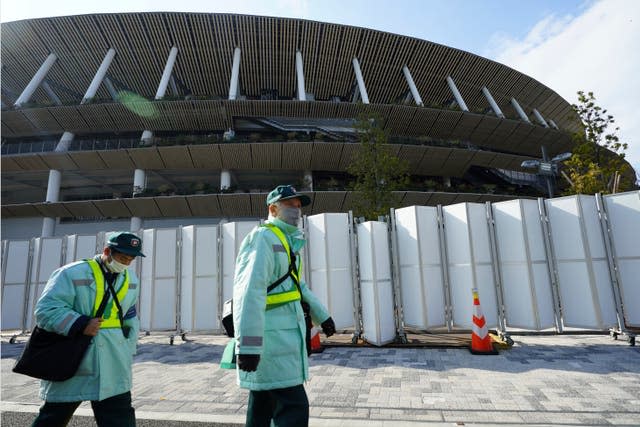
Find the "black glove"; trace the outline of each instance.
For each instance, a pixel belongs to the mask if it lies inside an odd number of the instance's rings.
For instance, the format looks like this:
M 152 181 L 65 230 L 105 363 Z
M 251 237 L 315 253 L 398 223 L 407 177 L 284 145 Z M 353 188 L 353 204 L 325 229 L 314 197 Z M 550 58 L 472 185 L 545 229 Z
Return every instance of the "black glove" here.
M 336 331 L 335 324 L 332 318 L 330 316 L 328 319 L 324 321 L 321 325 L 321 327 L 326 336 L 329 337 L 333 335 Z
M 260 360 L 260 355 L 248 354 L 238 354 L 237 357 L 237 364 L 240 370 L 250 372 L 256 371 L 258 365 Z

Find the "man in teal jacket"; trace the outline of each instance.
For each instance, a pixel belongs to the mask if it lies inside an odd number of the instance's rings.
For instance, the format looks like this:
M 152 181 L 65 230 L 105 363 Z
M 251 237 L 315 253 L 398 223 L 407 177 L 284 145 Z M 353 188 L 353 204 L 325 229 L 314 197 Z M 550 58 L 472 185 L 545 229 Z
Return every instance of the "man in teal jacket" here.
M 135 416 L 131 401 L 132 372 L 131 367 L 136 348 L 139 326 L 136 310 L 139 292 L 139 279 L 126 268 L 136 256 L 143 256 L 141 239 L 136 235 L 126 232 L 119 232 L 111 235 L 102 253 L 91 259 L 68 264 L 54 271 L 35 307 L 36 323 L 43 329 L 60 334 L 70 336 L 81 334 L 94 337 L 75 375 L 66 381 L 41 381 L 40 396 L 45 402 L 33 424 L 34 427 L 51 427 L 66 426 L 80 402 L 90 400 L 98 427 L 124 427 L 135 426 Z M 106 293 L 108 300 L 102 317 L 94 317 Z
M 293 186 L 281 185 L 267 196 L 269 219 L 266 224 L 255 228 L 242 242 L 236 262 L 233 297 L 234 326 L 236 341 L 238 384 L 250 390 L 246 423 L 250 427 L 267 427 L 272 424 L 278 427 L 302 427 L 308 425 L 309 403 L 303 384 L 308 378 L 307 327 L 303 307 L 306 303 L 312 322 L 320 324 L 327 337 L 335 333 L 335 325 L 327 310 L 300 279 L 301 263 L 299 252 L 305 242 L 303 235 L 297 226 L 301 216 L 301 207 L 310 204 L 308 196 L 297 194 Z

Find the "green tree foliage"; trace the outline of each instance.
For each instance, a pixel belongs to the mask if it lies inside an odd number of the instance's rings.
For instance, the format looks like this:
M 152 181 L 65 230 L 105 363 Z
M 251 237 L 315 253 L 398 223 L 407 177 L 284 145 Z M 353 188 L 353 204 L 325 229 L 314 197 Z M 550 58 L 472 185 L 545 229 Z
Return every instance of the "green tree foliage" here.
M 399 159 L 392 153 L 391 146 L 387 145 L 388 135 L 382 127 L 382 121 L 380 117 L 370 117 L 364 116 L 359 118 L 356 126 L 359 136 L 359 147 L 347 169 L 348 173 L 354 176 L 355 180 L 351 182 L 351 189 L 358 193 L 354 199 L 354 212 L 356 216 L 363 216 L 369 220 L 376 220 L 379 216 L 388 214 L 390 208 L 397 207 L 399 201 L 392 191 L 403 190 L 410 183 L 408 174 L 409 166 L 408 162 Z
M 571 187 L 566 190 L 564 194 L 593 194 L 599 192 L 607 193 L 625 191 L 634 188 L 635 173 L 625 160 L 626 143 L 621 143 L 617 135 L 618 127 L 610 131 L 610 126 L 614 125 L 615 119 L 595 103 L 595 98 L 592 92 L 586 94 L 582 91 L 578 91 L 578 104 L 574 104 L 573 108 L 580 118 L 585 131 L 577 133 L 573 136 L 575 145 L 572 150 L 573 156 L 564 163 L 565 171 L 572 183 Z

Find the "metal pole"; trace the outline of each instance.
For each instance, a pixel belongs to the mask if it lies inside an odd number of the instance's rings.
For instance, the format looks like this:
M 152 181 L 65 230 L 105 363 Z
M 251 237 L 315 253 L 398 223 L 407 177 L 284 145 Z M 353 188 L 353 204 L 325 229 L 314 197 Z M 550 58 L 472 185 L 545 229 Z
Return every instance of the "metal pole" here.
M 547 186 L 547 189 L 549 198 L 553 198 L 553 187 L 551 179 L 552 178 L 548 175 L 544 175 Z M 541 146 L 542 155 L 542 159 L 544 163 L 548 163 L 549 161 L 545 146 Z
M 441 265 L 442 281 L 444 289 L 445 305 L 445 320 L 448 332 L 451 332 L 453 328 L 453 311 L 448 266 L 448 258 L 446 240 L 444 217 L 444 213 L 442 205 L 437 205 L 437 212 L 438 230 L 440 251 Z
M 619 274 L 615 251 L 613 244 L 612 232 L 608 215 L 602 195 L 602 193 L 597 193 L 595 196 L 596 205 L 600 221 L 601 229 L 603 237 L 608 264 L 608 268 L 610 276 L 616 309 L 616 313 L 618 326 L 618 330 L 623 333 L 627 333 L 624 320 L 624 308 L 621 297 Z
M 559 283 L 557 271 L 557 267 L 550 228 L 548 215 L 544 199 L 542 198 L 538 198 L 538 204 L 540 219 L 543 231 L 543 238 L 545 246 L 545 251 L 547 262 L 548 271 L 551 283 L 552 298 L 553 298 L 556 327 L 558 333 L 563 333 L 562 314 L 562 309 L 559 292 Z
M 497 240 L 495 222 L 493 214 L 491 202 L 485 202 L 486 214 L 491 251 L 492 267 L 492 272 L 493 272 L 498 309 L 498 322 L 500 335 L 506 336 L 506 319 L 501 272 L 498 257 Z
M 402 293 L 400 283 L 400 260 L 398 246 L 396 227 L 395 208 L 390 208 L 390 217 L 388 225 L 388 234 L 391 252 L 391 277 L 394 300 L 394 305 L 396 317 L 396 326 L 397 336 L 402 344 L 407 342 L 406 334 L 404 328 L 404 317 L 402 299 Z
M 357 231 L 352 211 L 349 211 L 348 214 L 350 241 L 352 286 L 354 303 L 353 309 L 354 311 L 354 334 L 352 338 L 352 343 L 356 344 L 362 333 L 362 310 L 360 290 L 358 253 Z

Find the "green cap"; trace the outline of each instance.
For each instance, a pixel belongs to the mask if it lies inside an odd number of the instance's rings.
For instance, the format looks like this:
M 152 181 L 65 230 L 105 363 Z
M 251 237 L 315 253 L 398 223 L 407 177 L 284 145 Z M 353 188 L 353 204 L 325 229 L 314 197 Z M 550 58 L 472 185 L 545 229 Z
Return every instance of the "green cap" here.
M 300 200 L 302 207 L 306 206 L 310 204 L 311 200 L 308 196 L 302 194 L 298 194 L 293 186 L 289 185 L 280 185 L 268 194 L 266 201 L 266 205 L 270 205 L 282 200 L 297 198 Z
M 111 234 L 106 245 L 118 252 L 120 252 L 132 256 L 139 256 L 146 257 L 141 251 L 142 247 L 142 240 L 134 234 L 127 232 L 116 232 Z

